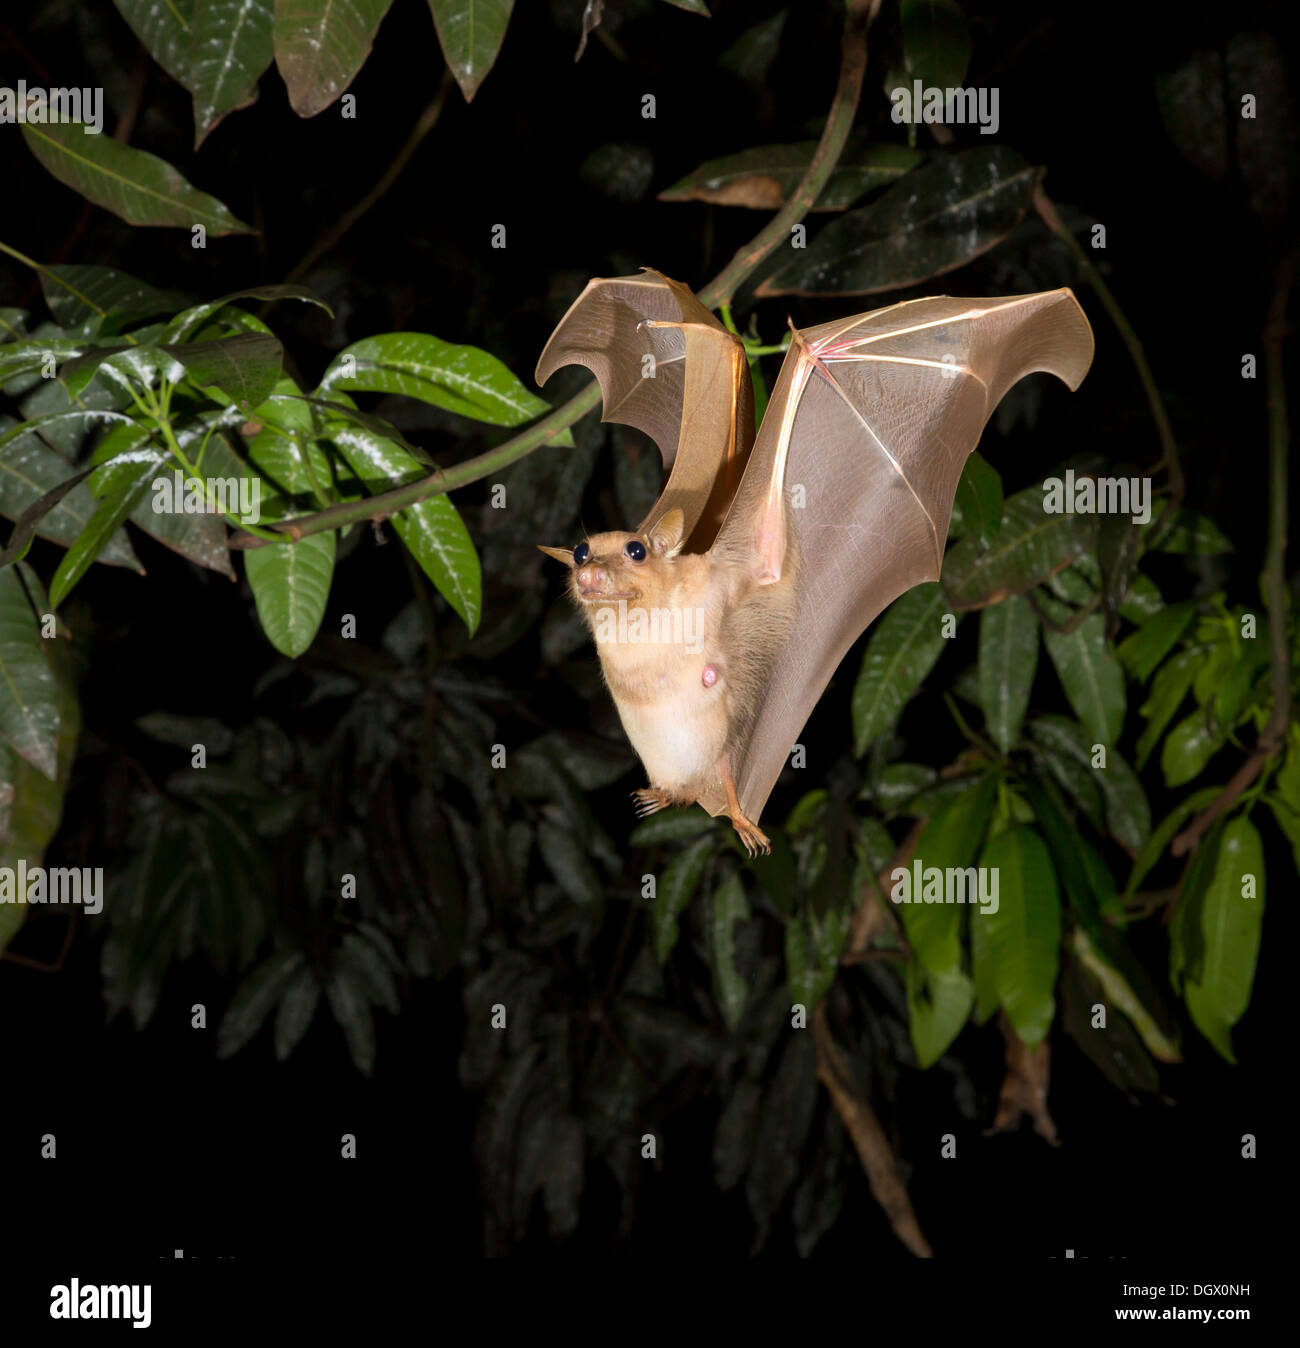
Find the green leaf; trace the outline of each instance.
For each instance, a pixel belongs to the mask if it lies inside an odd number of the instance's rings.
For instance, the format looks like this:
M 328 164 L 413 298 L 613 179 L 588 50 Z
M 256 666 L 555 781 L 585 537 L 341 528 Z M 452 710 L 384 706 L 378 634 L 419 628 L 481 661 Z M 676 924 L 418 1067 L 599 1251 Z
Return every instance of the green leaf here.
M 349 346 L 334 359 L 321 381 L 320 393 L 342 390 L 403 394 L 468 417 L 498 425 L 515 426 L 551 411 L 549 403 L 529 392 L 502 362 L 476 347 L 448 343 L 426 333 L 398 332 L 367 338 Z
M 1004 505 L 1001 476 L 977 450 L 970 452 L 959 480 L 949 532 L 952 537 L 967 534 L 972 535 L 982 547 L 990 546 L 1000 530 Z
M 192 381 L 204 391 L 218 390 L 237 406 L 249 412 L 263 403 L 282 376 L 283 351 L 278 340 L 271 336 L 250 333 L 214 341 L 179 344 L 158 348 L 182 364 Z
M 973 925 L 985 924 L 981 935 L 987 939 L 992 962 L 992 980 L 998 999 L 1021 1040 L 1030 1047 L 1041 1042 L 1049 1030 L 1055 1011 L 1053 992 L 1059 966 L 1061 927 L 1059 896 L 1049 852 L 1038 834 L 1028 825 L 1015 825 L 988 841 L 980 863 L 997 871 L 999 887 L 998 911 L 979 911 L 971 917 Z
M 42 864 L 43 855 L 59 826 L 81 725 L 81 713 L 66 642 L 51 640 L 44 644 L 56 680 L 58 725 L 55 774 L 52 780 L 6 746 L 0 743 L 0 865 L 15 868 L 22 859 L 29 868 Z M 0 904 L 0 951 L 8 945 L 26 914 L 26 904 Z M 39 582 L 30 568 L 20 564 L 11 571 L 19 574 L 38 607 L 43 607 Z M 0 598 L 0 661 L 4 658 L 3 636 L 9 625 L 4 616 L 7 606 Z M 6 583 L 0 578 L 0 595 Z
M 267 638 L 276 649 L 290 658 L 297 658 L 310 647 L 322 621 L 329 596 L 334 564 L 336 536 L 332 531 L 307 536 L 295 543 L 271 544 L 245 553 L 246 574 L 253 592 L 259 619 Z
M 848 932 L 848 919 L 844 909 L 832 908 L 819 918 L 810 912 L 787 923 L 785 929 L 785 951 L 787 983 L 793 1003 L 803 1005 L 810 1014 L 827 993 L 837 973 L 839 957 Z
M 114 0 L 116 7 L 148 51 L 170 76 L 184 86 L 188 88 L 192 37 L 192 22 L 195 0 Z
M 40 625 L 17 567 L 11 566 L 0 571 L 0 739 L 52 782 L 56 777 L 60 707 L 58 683 L 43 648 Z
M 276 1057 L 279 1062 L 285 1060 L 302 1040 L 314 1018 L 319 1002 L 321 986 L 313 970 L 303 966 L 291 978 L 284 988 L 276 1015 L 274 1032 Z
M 95 331 L 102 331 L 108 318 L 114 318 L 116 328 L 143 319 L 171 313 L 188 301 L 182 292 L 160 290 L 115 268 L 96 265 L 49 265 L 41 269 L 42 291 L 55 322 L 68 329 L 92 325 Z
M 1200 923 L 1205 950 L 1199 973 L 1189 969 L 1184 992 L 1187 1006 L 1197 1027 L 1225 1058 L 1235 1063 L 1228 1031 L 1247 1010 L 1260 946 L 1265 887 L 1264 859 L 1261 839 L 1246 815 L 1240 815 L 1225 825 L 1212 878 L 1206 887 L 1200 908 Z M 1243 891 L 1254 888 L 1252 897 L 1245 897 Z
M 1271 794 L 1265 794 L 1263 798 L 1272 811 L 1278 826 L 1291 844 L 1297 871 L 1300 871 L 1300 811 L 1290 805 L 1287 801 Z
M 971 55 L 970 35 L 960 5 L 954 0 L 900 0 L 899 11 L 905 69 L 908 75 L 921 80 L 924 86 L 945 89 L 961 87 Z
M 1174 526 L 1155 550 L 1182 555 L 1221 555 L 1234 551 L 1232 543 L 1213 521 L 1206 516 L 1185 508 L 1180 508 L 1177 513 Z M 1153 527 L 1154 522 L 1145 528 Z
M 36 434 L 17 436 L 0 447 L 0 513 L 15 521 L 34 503 L 76 475 L 68 461 L 45 446 Z M 71 545 L 87 526 L 96 508 L 88 487 L 82 482 L 69 490 L 58 503 L 39 520 L 36 529 L 38 535 L 65 546 Z M 107 564 L 143 571 L 124 534 L 119 534 L 106 545 L 98 559 Z M 87 427 L 104 422 L 104 414 L 92 411 L 81 413 Z
M 515 0 L 428 0 L 444 57 L 467 102 L 471 101 L 496 59 L 505 34 Z
M 940 972 L 928 969 L 914 958 L 906 966 L 905 974 L 910 1036 L 921 1069 L 929 1068 L 942 1057 L 960 1032 L 970 1015 L 975 999 L 974 983 L 958 966 Z
M 1177 643 L 1195 616 L 1200 601 L 1191 599 L 1166 606 L 1158 611 L 1135 632 L 1125 639 L 1118 648 L 1117 653 L 1124 666 L 1132 672 L 1139 682 L 1145 683 Z
M 984 609 L 980 615 L 978 671 L 981 702 L 988 730 L 996 745 L 1005 753 L 1009 753 L 1019 740 L 1037 665 L 1038 643 L 1038 618 L 1031 602 L 1024 595 L 1014 595 L 1001 602 Z
M 691 841 L 706 832 L 713 836 L 712 820 L 702 811 L 695 809 L 661 812 L 639 822 L 633 829 L 629 837 L 630 845 L 638 847 L 647 847 Z
M 863 798 L 871 797 L 884 812 L 897 811 L 903 804 L 935 781 L 936 775 L 934 769 L 922 764 L 901 762 L 887 765 L 880 772 L 872 790 L 870 784 L 864 789 Z
M 1201 789 L 1183 801 L 1171 811 L 1152 832 L 1134 862 L 1124 893 L 1125 900 L 1131 899 L 1146 876 L 1163 855 L 1170 842 L 1186 820 L 1207 806 L 1219 795 L 1221 788 L 1216 785 Z
M 1096 932 L 1104 914 L 1114 914 L 1118 908 L 1116 886 L 1110 870 L 1098 852 L 1081 834 L 1069 817 L 1055 783 L 1045 777 L 1033 776 L 1026 782 L 1024 788 L 1051 854 L 1057 876 L 1071 906 L 1090 929 Z
M 733 1031 L 743 1015 L 749 992 L 748 982 L 735 966 L 734 927 L 737 922 L 748 921 L 750 914 L 740 876 L 734 873 L 726 878 L 713 894 L 710 914 L 711 954 L 715 995 L 725 1023 Z
M 716 841 L 711 829 L 708 834 L 686 847 L 674 857 L 657 881 L 653 925 L 655 954 L 660 964 L 665 964 L 678 939 L 678 919 L 686 909 L 699 883 Z
M 85 343 L 77 340 L 57 338 L 37 338 L 6 344 L 0 348 L 0 386 L 19 376 L 42 370 L 52 356 L 56 366 L 81 354 L 85 347 Z
M 974 986 L 975 1004 L 973 1016 L 977 1024 L 984 1025 L 998 1009 L 999 1001 L 994 950 L 987 920 L 971 920 L 970 927 L 971 973 Z
M 333 309 L 307 287 L 294 284 L 272 284 L 235 291 L 211 301 L 188 308 L 172 317 L 159 341 L 164 345 L 187 341 L 204 323 L 228 306 L 241 299 L 253 299 L 269 302 L 285 299 L 295 299 L 315 305 L 333 317 Z
M 226 114 L 256 101 L 258 81 L 270 64 L 273 56 L 272 28 L 275 0 L 203 0 L 192 14 L 192 44 L 188 84 L 194 97 L 195 149 Z
M 201 224 L 210 236 L 257 232 L 234 217 L 221 202 L 191 186 L 175 168 L 155 156 L 128 146 L 107 136 L 86 134 L 81 123 L 23 124 L 23 136 L 35 156 L 54 177 L 94 203 L 134 225 L 171 226 L 188 229 Z
M 57 608 L 94 563 L 145 493 L 157 470 L 157 455 L 146 449 L 139 457 L 131 454 L 123 455 L 96 471 L 95 477 L 112 470 L 111 483 L 103 493 L 86 527 L 69 548 L 59 565 L 50 586 L 50 603 Z
M 1105 748 L 1105 767 L 1093 767 L 1093 750 L 1088 735 L 1081 726 L 1065 717 L 1044 716 L 1033 719 L 1029 727 L 1031 735 L 1057 759 L 1070 761 L 1087 772 L 1088 776 L 1101 790 L 1104 798 L 1107 826 L 1112 836 L 1131 853 L 1137 852 L 1143 845 L 1150 830 L 1150 810 L 1141 784 L 1123 757 L 1113 748 Z M 1069 790 L 1073 789 L 1068 779 L 1061 782 Z
M 1092 516 L 1044 513 L 1042 486 L 1035 486 L 1006 499 L 997 540 L 985 550 L 974 537 L 963 538 L 948 551 L 944 560 L 942 583 L 953 605 L 960 610 L 991 605 L 1010 595 L 1027 591 L 1070 564 L 1090 548 L 1096 525 Z
M 966 263 L 1002 240 L 1023 218 L 1041 172 L 1004 146 L 982 146 L 945 156 L 914 171 L 867 206 L 842 214 L 823 228 L 805 250 L 791 250 L 791 257 L 758 286 L 757 295 L 863 295 L 921 284 Z
M 311 117 L 330 106 L 347 88 L 368 57 L 378 28 L 393 0 L 350 0 L 345 5 L 332 0 L 276 0 L 273 27 L 274 59 L 288 89 L 290 105 L 300 117 Z
M 917 845 L 913 864 L 920 863 L 923 872 L 933 867 L 946 874 L 950 870 L 965 870 L 975 862 L 988 829 L 997 788 L 997 778 L 988 772 L 979 781 L 938 811 L 926 825 Z M 960 965 L 962 909 L 955 903 L 925 902 L 912 885 L 911 902 L 896 902 L 894 910 L 903 926 L 915 956 L 927 970 L 942 973 Z
M 671 202 L 702 201 L 717 205 L 779 210 L 801 183 L 818 144 L 817 140 L 791 144 L 752 147 L 737 153 L 709 160 L 658 194 L 658 200 Z M 816 211 L 839 211 L 868 192 L 897 181 L 923 159 L 921 153 L 905 146 L 881 142 L 846 148 L 812 209 Z
M 439 593 L 443 595 L 465 622 L 471 634 L 477 629 L 481 614 L 481 570 L 477 552 L 458 512 L 446 494 L 436 495 L 396 513 L 392 518 L 394 527 Z M 323 433 L 336 444 L 345 459 L 372 495 L 424 476 L 421 466 L 391 441 L 360 426 L 331 421 Z
M 916 586 L 898 599 L 881 618 L 870 638 L 853 694 L 852 707 L 856 754 L 863 754 L 870 742 L 892 727 L 941 654 L 945 644 L 941 621 L 947 606 L 941 585 L 932 582 Z
M 586 854 L 580 838 L 570 827 L 543 820 L 538 831 L 538 844 L 543 860 L 567 896 L 577 904 L 594 905 L 601 900 L 603 891 L 600 881 Z
M 1128 593 L 1119 607 L 1119 614 L 1127 620 L 1136 624 L 1141 624 L 1151 617 L 1164 606 L 1163 597 L 1154 582 L 1148 576 L 1136 571 L 1130 578 Z
M 1163 667 L 1152 681 L 1148 698 L 1139 710 L 1148 723 L 1137 744 L 1137 768 L 1142 769 L 1163 732 L 1182 704 L 1201 666 L 1207 657 L 1205 647 L 1196 647 L 1181 653 Z
M 1082 927 L 1075 929 L 1070 940 L 1070 946 L 1080 963 L 1093 977 L 1110 1003 L 1130 1021 L 1141 1037 L 1148 1051 L 1162 1062 L 1181 1062 L 1178 1044 L 1165 1033 L 1120 971 L 1103 955 Z
M 279 1000 L 284 987 L 304 962 L 301 951 L 279 951 L 255 967 L 240 983 L 222 1019 L 217 1036 L 217 1057 L 223 1059 L 233 1056 L 253 1038 Z
M 1095 741 L 1110 746 L 1117 741 L 1123 725 L 1126 702 L 1123 672 L 1105 638 L 1105 621 L 1101 613 L 1087 617 L 1071 634 L 1044 628 L 1044 642 L 1060 678 L 1070 705 Z
M 363 1075 L 369 1076 L 373 1069 L 375 1054 L 375 1040 L 373 1016 L 369 1002 L 355 977 L 345 967 L 336 969 L 327 982 L 325 988 L 327 1000 L 334 1018 L 342 1030 L 353 1063 Z
M 1161 764 L 1166 784 L 1172 788 L 1182 785 L 1197 777 L 1226 741 L 1226 731 L 1212 725 L 1205 710 L 1199 708 L 1174 726 L 1166 738 L 1162 749 Z

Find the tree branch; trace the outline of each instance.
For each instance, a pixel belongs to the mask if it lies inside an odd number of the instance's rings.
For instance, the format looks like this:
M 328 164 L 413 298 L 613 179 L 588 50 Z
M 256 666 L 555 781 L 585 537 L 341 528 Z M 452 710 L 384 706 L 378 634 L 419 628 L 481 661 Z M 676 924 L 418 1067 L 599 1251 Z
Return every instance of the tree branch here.
M 1040 182 L 1035 189 L 1033 201 L 1036 211 L 1047 226 L 1066 246 L 1120 334 L 1143 387 L 1161 446 L 1162 456 L 1153 471 L 1164 469 L 1169 477 L 1169 495 L 1152 531 L 1148 548 L 1161 537 L 1181 502 L 1185 491 L 1185 481 L 1177 446 L 1163 401 L 1148 362 L 1141 342 L 1097 268 L 1063 222 Z
M 450 68 L 445 68 L 438 88 L 433 98 L 420 115 L 403 145 L 370 191 L 320 234 L 314 244 L 285 277 L 285 283 L 295 282 L 310 270 L 320 258 L 333 249 L 344 236 L 392 187 L 423 140 L 437 123 L 454 83 Z
M 898 1239 L 915 1255 L 925 1258 L 932 1257 L 933 1252 L 920 1226 L 898 1171 L 896 1159 L 882 1125 L 865 1097 L 857 1088 L 830 1029 L 824 999 L 814 1012 L 812 1022 L 818 1077 L 826 1087 L 839 1116 L 853 1141 L 874 1196 L 884 1211 Z
M 839 79 L 821 139 L 806 172 L 794 194 L 750 244 L 738 252 L 722 272 L 697 293 L 701 302 L 711 308 L 730 301 L 737 288 L 787 236 L 791 227 L 805 215 L 820 194 L 839 160 L 858 106 L 867 60 L 866 32 L 879 9 L 881 0 L 847 0 Z M 402 487 L 269 526 L 291 543 L 313 534 L 339 528 L 362 519 L 382 518 L 436 495 L 443 494 L 494 473 L 550 442 L 599 403 L 599 388 L 593 383 L 539 422 L 490 451 Z M 232 536 L 228 546 L 239 551 L 266 545 L 266 541 L 241 533 Z

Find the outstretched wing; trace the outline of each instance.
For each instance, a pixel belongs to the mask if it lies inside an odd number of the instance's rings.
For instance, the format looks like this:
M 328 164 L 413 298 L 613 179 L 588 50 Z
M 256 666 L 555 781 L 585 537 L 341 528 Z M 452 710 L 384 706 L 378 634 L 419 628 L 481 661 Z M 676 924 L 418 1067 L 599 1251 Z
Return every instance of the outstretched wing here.
M 704 551 L 712 541 L 737 487 L 753 440 L 753 394 L 743 346 L 685 286 L 649 268 L 637 276 L 592 279 L 559 323 L 540 356 L 535 377 L 541 385 L 562 365 L 578 363 L 594 371 L 603 396 L 603 420 L 632 425 L 656 441 L 670 475 L 662 495 L 638 529 L 644 529 L 673 507 L 683 509 L 688 551 Z
M 793 746 L 842 657 L 868 624 L 899 595 L 919 582 L 939 580 L 952 505 L 963 465 L 999 401 L 1012 384 L 1031 371 L 1048 370 L 1076 389 L 1091 365 L 1092 331 L 1071 291 L 1064 290 L 1000 299 L 926 298 L 795 333 L 740 486 L 715 546 L 737 555 L 754 555 L 762 575 L 779 577 L 791 541 L 796 549 L 795 611 L 790 638 L 780 649 L 746 741 L 734 748 L 733 763 L 742 809 L 756 821 Z M 713 814 L 722 811 L 721 798 L 702 802 Z

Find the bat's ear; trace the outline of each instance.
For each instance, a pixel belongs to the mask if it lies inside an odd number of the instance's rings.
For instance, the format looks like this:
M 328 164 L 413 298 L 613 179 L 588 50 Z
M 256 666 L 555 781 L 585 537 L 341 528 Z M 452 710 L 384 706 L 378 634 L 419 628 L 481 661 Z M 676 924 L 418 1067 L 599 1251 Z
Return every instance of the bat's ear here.
M 651 549 L 656 555 L 670 559 L 679 553 L 684 543 L 684 531 L 685 519 L 683 511 L 679 508 L 673 508 L 660 517 L 648 532 L 647 536 Z
M 540 551 L 565 565 L 571 569 L 574 565 L 573 550 L 542 545 L 538 545 Z

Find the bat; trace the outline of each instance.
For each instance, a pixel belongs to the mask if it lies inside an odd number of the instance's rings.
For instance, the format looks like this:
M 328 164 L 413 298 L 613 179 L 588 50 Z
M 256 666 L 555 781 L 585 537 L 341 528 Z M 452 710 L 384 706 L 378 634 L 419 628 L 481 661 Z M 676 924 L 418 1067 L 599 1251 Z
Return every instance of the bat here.
M 1070 289 L 1001 298 L 925 297 L 801 330 L 795 329 L 760 428 L 754 438 L 752 390 L 743 346 L 685 286 L 647 268 L 640 276 L 592 280 L 555 329 L 537 364 L 539 385 L 563 364 L 579 363 L 594 371 L 603 397 L 602 419 L 635 426 L 657 442 L 669 477 L 660 496 L 636 530 L 592 534 L 572 548 L 541 547 L 569 568 L 569 590 L 592 630 L 607 686 L 651 785 L 634 793 L 639 814 L 696 802 L 713 816 L 727 814 L 750 855 L 771 849 L 758 821 L 775 782 L 817 701 L 851 644 L 895 598 L 918 583 L 939 580 L 953 502 L 963 465 L 1004 393 L 1025 374 L 1044 369 L 1076 390 L 1093 360 L 1092 329 Z

